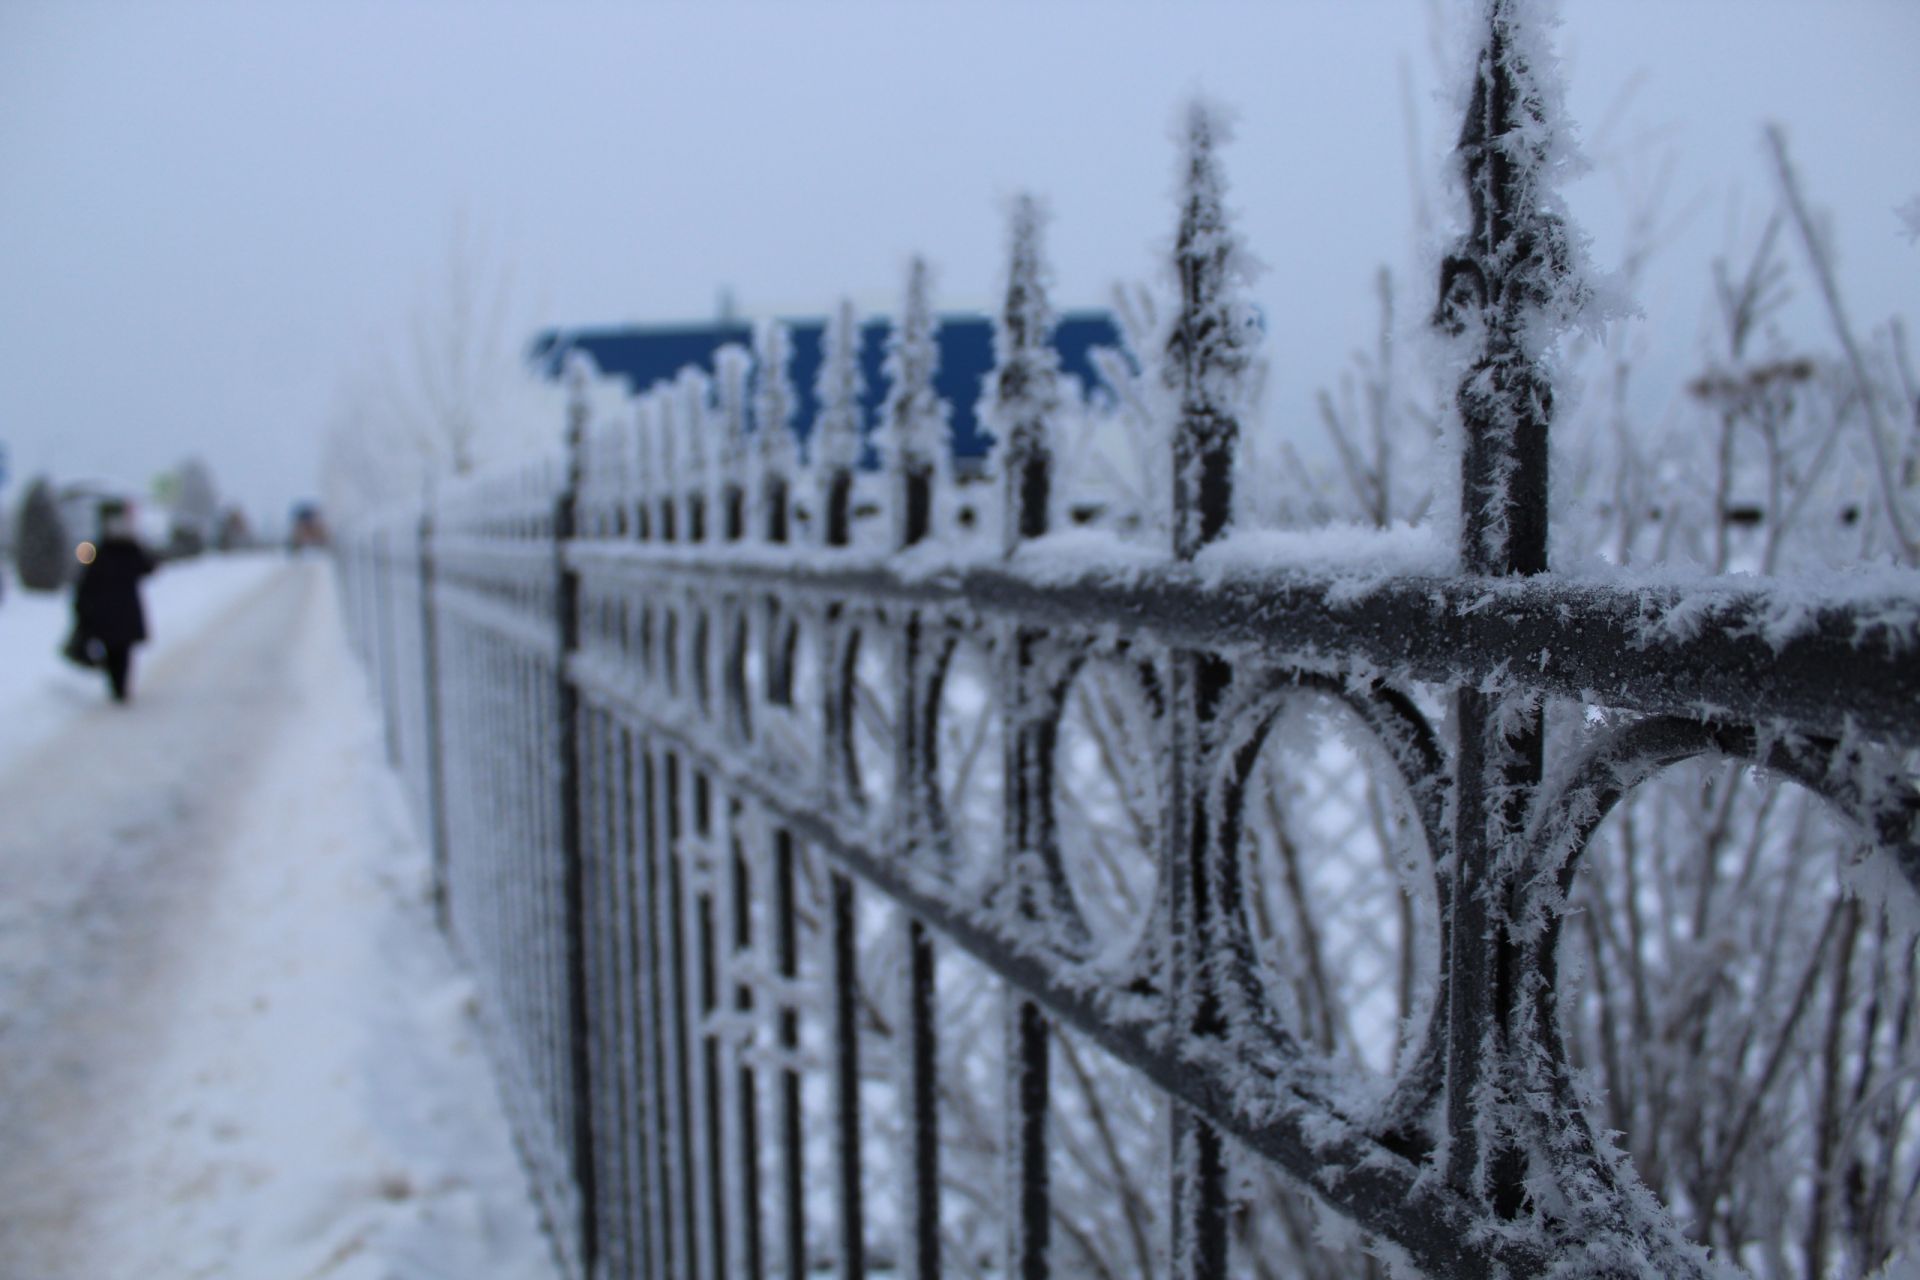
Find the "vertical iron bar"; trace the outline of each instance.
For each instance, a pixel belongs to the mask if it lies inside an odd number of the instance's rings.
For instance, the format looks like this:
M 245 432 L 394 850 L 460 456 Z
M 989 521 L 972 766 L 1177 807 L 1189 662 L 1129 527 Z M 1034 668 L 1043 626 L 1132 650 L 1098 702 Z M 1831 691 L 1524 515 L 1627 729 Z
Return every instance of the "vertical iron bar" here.
M 1580 282 L 1568 279 L 1571 256 L 1561 223 L 1542 207 L 1540 186 L 1549 144 L 1542 101 L 1512 49 L 1516 6 L 1509 0 L 1488 0 L 1484 41 L 1456 153 L 1471 205 L 1471 225 L 1441 266 L 1435 324 L 1456 335 L 1472 330 L 1480 344 L 1455 393 L 1463 431 L 1461 561 L 1468 573 L 1503 576 L 1541 573 L 1547 568 L 1548 445 L 1553 389 L 1539 358 L 1542 337 L 1565 318 L 1553 313 L 1582 292 Z M 1447 1019 L 1447 1181 L 1508 1214 L 1521 1206 L 1525 1173 L 1518 1143 L 1487 1132 L 1486 1098 L 1501 1076 L 1513 996 L 1514 947 L 1496 910 L 1495 861 L 1525 830 L 1527 813 L 1543 772 L 1544 749 L 1538 710 L 1463 685 L 1455 694 L 1458 734 Z
M 795 999 L 799 970 L 796 907 L 796 853 L 794 837 L 786 827 L 773 831 L 775 952 L 780 989 L 778 1041 L 780 1062 L 779 1107 L 781 1161 L 782 1247 L 784 1274 L 796 1278 L 806 1273 L 803 1123 L 801 1081 L 797 1063 L 799 1048 L 799 1012 Z
M 1050 1275 L 1051 1192 L 1049 1138 L 1051 1026 L 1040 1005 L 1011 990 L 1005 1020 L 1008 1115 L 1006 1180 L 1012 1200 L 1008 1214 L 1007 1272 L 1021 1280 L 1041 1280 Z M 1037 916 L 1034 894 L 1051 893 L 1050 886 L 1027 883 L 1025 864 L 1057 861 L 1057 840 L 1051 803 L 1057 728 L 1041 684 L 1040 655 L 1046 633 L 1016 626 L 1003 634 L 1006 651 L 999 678 L 1011 687 L 1003 702 L 1008 720 L 1002 735 L 1006 757 L 1006 848 L 1020 896 L 1016 909 L 1028 919 Z
M 1049 529 L 1052 457 L 1049 421 L 1058 404 L 1057 356 L 1051 344 L 1054 319 L 1044 288 L 1038 202 L 1023 194 L 1015 203 L 1010 229 L 1008 285 L 997 327 L 991 415 L 1003 439 L 1003 553 L 1012 557 L 1023 541 L 1044 536 Z M 1019 1280 L 1045 1280 L 1050 1273 L 1051 1194 L 1048 1141 L 1050 1027 L 1040 1006 L 1009 990 L 1004 1021 L 1008 1113 L 1004 1150 L 1008 1195 L 1005 1271 Z M 1036 707 L 1047 713 L 1037 675 L 1037 651 L 1046 633 L 1016 626 L 1001 632 L 996 677 L 1001 683 L 1005 790 L 1004 855 L 1010 872 L 1034 856 L 1049 857 L 1055 849 L 1051 823 L 1054 724 L 1031 714 Z
M 616 1277 L 628 1273 L 631 1242 L 622 1213 L 626 1192 L 626 1172 L 621 1161 L 620 1068 L 617 939 L 613 926 L 613 871 L 617 841 L 618 790 L 611 782 L 613 720 L 606 711 L 591 705 L 582 707 L 584 742 L 583 759 L 584 803 L 590 812 L 585 845 L 590 1014 L 590 1078 L 594 1084 L 592 1119 L 597 1164 L 596 1187 L 601 1201 L 596 1211 L 602 1273 Z
M 734 1009 L 743 1030 L 736 1070 L 737 1112 L 739 1120 L 734 1158 L 738 1163 L 740 1181 L 738 1206 L 743 1273 L 752 1280 L 758 1280 L 764 1273 L 763 1215 L 761 1208 L 759 1101 L 756 1076 L 749 1054 L 752 1043 L 744 1038 L 744 1028 L 752 1026 L 755 1003 L 753 984 L 744 975 L 735 984 Z M 744 971 L 750 963 L 754 941 L 752 923 L 752 880 L 741 828 L 747 818 L 743 804 L 733 800 L 729 828 L 729 861 L 733 884 L 732 946 L 737 967 Z
M 571 677 L 570 660 L 579 648 L 579 576 L 568 564 L 567 550 L 574 537 L 587 411 L 583 376 L 576 372 L 568 415 L 566 480 L 555 502 L 553 517 L 553 556 L 559 645 L 554 693 L 557 724 L 559 845 L 562 859 L 566 948 L 567 1036 L 570 1065 L 572 1171 L 580 1204 L 580 1252 L 584 1269 L 590 1276 L 596 1267 L 598 1246 L 596 1173 L 591 1119 L 590 1014 L 587 989 L 586 888 L 582 857 L 579 697 Z
M 1036 1003 L 1010 994 L 1008 1017 L 1009 1075 L 1011 1086 L 1007 1147 L 1012 1197 L 1008 1240 L 1009 1274 L 1019 1280 L 1046 1280 L 1050 1275 L 1051 1196 L 1048 1139 L 1050 1029 L 1045 1014 Z
M 1248 362 L 1247 342 L 1232 292 L 1242 271 L 1223 205 L 1224 182 L 1214 151 L 1221 138 L 1220 121 L 1199 103 L 1187 116 L 1181 215 L 1173 252 L 1182 308 L 1167 341 L 1165 377 L 1181 408 L 1172 441 L 1173 555 L 1187 561 L 1226 532 L 1232 515 L 1232 470 L 1239 432 L 1237 383 Z M 1219 847 L 1206 800 L 1221 704 L 1233 673 L 1227 662 L 1202 650 L 1174 650 L 1169 661 L 1168 733 L 1170 749 L 1162 863 L 1167 893 L 1169 964 L 1175 1036 L 1185 1040 L 1226 1036 L 1220 989 L 1219 921 L 1238 909 L 1231 864 L 1238 851 Z M 1177 1102 L 1171 1107 L 1173 1269 L 1179 1280 L 1225 1280 L 1228 1256 L 1225 1152 L 1218 1131 Z
M 939 352 L 923 260 L 915 258 L 910 266 L 906 295 L 893 327 L 887 364 L 892 379 L 884 412 L 885 454 L 895 509 L 892 523 L 895 551 L 906 551 L 932 536 L 936 488 L 947 452 L 946 408 L 933 391 Z M 904 1239 L 898 1242 L 911 1280 L 936 1280 L 940 1271 L 940 1191 L 935 967 L 932 939 L 920 919 L 903 918 L 899 937 L 907 971 L 904 1045 L 900 1060 L 906 1104 L 907 1183 L 905 1191 Z M 894 678 L 893 857 L 906 863 L 935 848 L 931 828 L 935 789 L 932 709 L 923 702 L 922 676 L 927 658 L 923 616 L 913 610 L 900 620 Z
M 831 967 L 834 1049 L 832 1067 L 835 1103 L 837 1192 L 839 1211 L 839 1275 L 842 1280 L 862 1280 L 865 1275 L 864 1209 L 861 1180 L 861 1138 L 859 1080 L 859 1028 L 853 883 L 837 871 L 831 877 Z
M 1171 657 L 1168 708 L 1172 768 L 1165 815 L 1167 848 L 1170 967 L 1176 1035 L 1183 1039 L 1218 1038 L 1226 1033 L 1217 985 L 1216 920 L 1234 904 L 1215 900 L 1216 860 L 1232 853 L 1216 847 L 1203 783 L 1219 704 L 1231 674 L 1228 664 L 1209 654 L 1181 650 Z M 1226 1163 L 1218 1131 L 1178 1102 L 1170 1108 L 1173 1274 L 1185 1280 L 1225 1280 L 1227 1273 Z
M 632 874 L 638 842 L 635 827 L 637 797 L 631 734 L 625 723 L 610 715 L 607 771 L 610 778 L 612 835 L 604 872 L 609 940 L 608 952 L 613 1066 L 607 1078 L 614 1095 L 613 1159 L 621 1173 L 616 1201 L 626 1271 L 612 1273 L 618 1277 L 644 1275 L 648 1234 L 641 1213 L 645 1197 L 645 1172 L 636 1142 L 641 1131 L 637 1097 L 640 1060 L 635 1022 L 638 963 L 633 949 Z
M 699 1242 L 695 1213 L 697 1190 L 692 1158 L 694 1117 L 691 1096 L 688 991 L 686 964 L 682 762 L 677 748 L 665 750 L 663 811 L 667 836 L 662 848 L 664 872 L 660 927 L 666 950 L 662 983 L 666 994 L 667 1070 L 667 1133 L 665 1137 L 676 1203 L 671 1206 L 676 1243 L 675 1253 L 689 1274 L 696 1274 Z
M 428 802 L 427 822 L 430 848 L 432 899 L 436 922 L 443 933 L 451 935 L 449 842 L 440 677 L 439 630 L 435 602 L 436 574 L 432 545 L 434 530 L 433 510 L 430 504 L 420 517 L 418 534 L 422 648 Z
M 649 1205 L 650 1255 L 656 1277 L 676 1277 L 680 1272 L 673 1206 L 675 1191 L 668 1140 L 670 1108 L 665 1003 L 665 962 L 662 945 L 662 870 L 666 857 L 665 779 L 660 753 L 651 741 L 642 742 L 642 780 L 645 820 L 637 915 L 641 948 L 641 1026 L 646 1042 L 643 1052 L 645 1074 L 646 1146 L 653 1190 Z
M 398 677 L 395 669 L 397 658 L 391 595 L 393 568 L 388 529 L 383 528 L 374 535 L 374 571 L 371 577 L 373 587 L 380 696 L 388 764 L 398 770 L 402 761 L 398 719 Z
M 700 887 L 696 901 L 701 1061 L 701 1099 L 704 1122 L 702 1136 L 710 1273 L 717 1278 L 727 1275 L 727 1225 L 724 1164 L 727 1154 L 723 1140 L 723 1098 L 720 1030 L 721 996 L 718 962 L 720 922 L 716 918 L 716 890 L 721 869 L 713 842 L 711 780 L 703 770 L 694 772 L 694 824 L 702 860 Z
M 908 1275 L 915 1280 L 934 1280 L 940 1273 L 940 1226 L 936 969 L 932 936 L 920 920 L 908 920 L 906 931 L 908 967 L 908 1139 L 910 1167 L 908 1189 Z

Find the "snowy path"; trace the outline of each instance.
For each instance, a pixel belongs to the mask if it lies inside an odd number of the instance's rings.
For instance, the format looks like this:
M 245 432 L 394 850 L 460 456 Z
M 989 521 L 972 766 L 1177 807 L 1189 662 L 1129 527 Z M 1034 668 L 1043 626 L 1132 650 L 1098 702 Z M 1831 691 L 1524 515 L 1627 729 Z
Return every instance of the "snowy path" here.
M 425 865 L 382 759 L 358 674 L 346 654 L 326 566 L 310 561 L 269 572 L 137 675 L 134 704 L 80 709 L 0 767 L 0 1275 L 9 1280 L 115 1280 L 119 1277 L 540 1278 L 552 1275 L 473 1030 L 468 990 L 432 929 L 425 903 Z

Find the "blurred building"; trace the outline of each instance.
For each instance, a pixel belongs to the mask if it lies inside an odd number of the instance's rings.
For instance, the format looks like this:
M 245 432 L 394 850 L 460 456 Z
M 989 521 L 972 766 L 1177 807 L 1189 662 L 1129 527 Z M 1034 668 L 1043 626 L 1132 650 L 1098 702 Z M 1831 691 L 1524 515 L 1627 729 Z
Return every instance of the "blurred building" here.
M 705 323 L 547 330 L 534 337 L 527 356 L 543 377 L 558 380 L 571 352 L 589 355 L 602 374 L 625 379 L 633 391 L 644 391 L 692 364 L 713 375 L 715 353 L 728 343 L 752 348 L 752 328 L 744 322 L 725 320 Z M 938 319 L 939 366 L 935 381 L 936 392 L 950 404 L 955 470 L 963 476 L 980 471 L 992 442 L 975 413 L 984 382 L 994 367 L 993 322 L 987 315 L 943 314 Z M 1106 312 L 1071 312 L 1061 317 L 1053 338 L 1064 373 L 1091 387 L 1097 380 L 1091 354 L 1096 348 L 1121 346 L 1119 327 Z M 790 373 L 797 396 L 794 428 L 803 441 L 810 432 L 819 406 L 815 392 L 825 319 L 787 320 L 792 340 Z M 890 320 L 871 316 L 861 324 L 859 354 L 865 388 L 861 402 L 868 427 L 876 423 L 889 386 L 883 372 Z M 864 465 L 877 466 L 877 456 L 869 443 Z

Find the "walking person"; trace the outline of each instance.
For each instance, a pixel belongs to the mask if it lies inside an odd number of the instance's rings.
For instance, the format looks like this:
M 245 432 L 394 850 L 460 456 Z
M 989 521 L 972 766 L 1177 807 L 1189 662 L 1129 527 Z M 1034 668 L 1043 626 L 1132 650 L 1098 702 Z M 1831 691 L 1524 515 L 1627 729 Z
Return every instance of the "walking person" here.
M 124 702 L 128 699 L 132 648 L 147 639 L 145 614 L 139 590 L 139 581 L 154 570 L 154 561 L 133 537 L 131 521 L 124 506 L 103 507 L 101 518 L 101 537 L 88 560 L 84 543 L 81 552 L 84 565 L 74 597 L 76 634 L 89 649 L 97 644 L 115 702 Z

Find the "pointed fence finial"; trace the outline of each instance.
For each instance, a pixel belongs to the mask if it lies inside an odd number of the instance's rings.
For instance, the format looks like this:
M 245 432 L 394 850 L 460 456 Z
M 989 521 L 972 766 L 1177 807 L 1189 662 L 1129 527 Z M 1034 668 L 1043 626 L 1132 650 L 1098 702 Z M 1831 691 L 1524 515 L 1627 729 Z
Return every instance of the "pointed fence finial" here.
M 882 414 L 882 449 L 893 492 L 894 546 L 902 548 L 921 542 L 931 533 L 934 494 L 950 450 L 949 406 L 934 391 L 934 377 L 938 369 L 937 324 L 929 303 L 928 271 L 924 260 L 916 256 L 911 262 L 902 310 L 890 333 L 885 369 L 890 383 Z
M 679 471 L 677 463 L 679 448 L 679 417 L 670 385 L 664 381 L 654 384 L 647 397 L 653 409 L 649 416 L 652 440 L 652 472 L 655 478 L 656 508 L 656 535 L 661 541 L 674 542 L 682 536 L 679 518 L 681 504 L 678 499 Z
M 1052 449 L 1049 439 L 1050 424 L 1059 407 L 1058 356 L 1052 342 L 1055 319 L 1046 294 L 1046 272 L 1041 251 L 1042 210 L 1033 196 L 1022 194 L 1013 205 L 1010 228 L 1010 257 L 1006 296 L 994 333 L 996 363 L 983 395 L 982 417 L 998 440 L 998 459 L 1005 489 L 1003 543 L 1009 553 L 1022 541 L 1047 533 L 1051 498 Z
M 1548 177 L 1572 157 L 1559 135 L 1557 94 L 1545 73 L 1552 57 L 1526 6 L 1513 0 L 1487 0 L 1483 18 L 1485 34 L 1453 163 L 1468 200 L 1471 223 L 1441 264 L 1435 325 L 1469 348 L 1455 397 L 1463 431 L 1461 556 L 1468 572 L 1498 574 L 1541 572 L 1547 565 L 1548 432 L 1553 390 L 1542 360 L 1546 349 L 1569 324 L 1583 317 L 1593 299 Z
M 1166 342 L 1162 377 L 1179 402 L 1172 444 L 1173 477 L 1172 488 L 1173 550 L 1177 558 L 1188 559 L 1224 533 L 1231 518 L 1233 462 L 1245 396 L 1245 378 L 1257 332 L 1253 314 L 1241 291 L 1256 269 L 1228 225 L 1224 201 L 1226 182 L 1215 152 L 1232 137 L 1225 115 L 1209 104 L 1195 100 L 1184 117 L 1180 184 L 1181 212 L 1172 261 L 1179 289 L 1180 308 Z
M 685 535 L 688 541 L 703 541 L 708 535 L 709 486 L 711 479 L 709 464 L 713 432 L 712 381 L 705 371 L 695 366 L 687 366 L 677 375 L 673 391 L 680 409 L 679 424 L 684 445 L 681 461 L 684 477 L 680 485 L 685 505 Z
M 621 497 L 625 518 L 638 540 L 650 540 L 653 535 L 651 499 L 651 430 L 650 407 L 644 394 L 630 398 L 621 447 L 627 460 L 624 470 L 626 481 Z
M 825 546 L 845 546 L 851 543 L 852 490 L 854 469 L 859 461 L 862 422 L 861 397 L 864 387 L 858 364 L 860 332 L 852 301 L 843 300 L 826 324 L 822 339 L 822 361 L 815 389 L 820 406 L 811 441 L 811 461 L 818 478 L 822 508 L 822 537 Z
M 760 325 L 756 334 L 756 367 L 754 393 L 755 449 L 755 524 L 758 535 L 774 543 L 785 543 L 789 537 L 791 483 L 798 462 L 793 430 L 793 420 L 797 398 L 790 373 L 791 336 L 785 323 L 769 319 Z
M 720 503 L 715 518 L 726 541 L 737 541 L 745 535 L 746 516 L 748 387 L 753 359 L 746 348 L 737 344 L 728 344 L 715 353 L 716 385 L 719 432 L 716 494 Z

